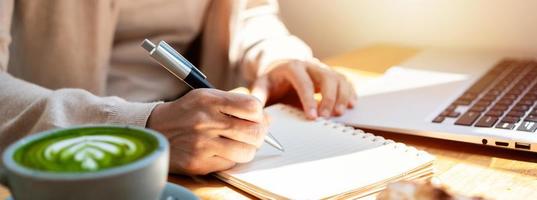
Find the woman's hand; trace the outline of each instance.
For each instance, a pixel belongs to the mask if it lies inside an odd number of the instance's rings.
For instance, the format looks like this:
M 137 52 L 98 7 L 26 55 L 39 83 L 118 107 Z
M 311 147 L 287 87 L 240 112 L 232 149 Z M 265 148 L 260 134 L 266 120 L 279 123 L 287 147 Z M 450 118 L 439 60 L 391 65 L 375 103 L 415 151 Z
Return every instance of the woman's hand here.
M 173 102 L 164 103 L 157 106 L 150 115 L 147 126 L 164 134 L 170 142 L 170 173 L 205 174 L 212 172 L 224 170 L 232 167 L 237 163 L 243 163 L 252 160 L 256 151 L 263 143 L 268 127 L 268 122 L 263 110 L 263 105 L 256 98 L 249 95 L 240 94 L 211 89 L 197 89 L 191 91 L 184 96 Z
M 287 60 L 274 63 L 270 71 L 257 79 L 252 86 L 252 94 L 258 98 L 264 103 L 269 99 L 273 98 L 277 99 L 294 89 L 298 95 L 304 111 L 309 119 L 313 119 L 319 116 L 326 117 L 343 114 L 347 108 L 351 108 L 356 104 L 357 98 L 355 91 L 351 83 L 342 75 L 334 71 L 320 61 L 315 59 L 310 61 Z M 314 92 L 321 92 L 322 98 L 318 106 L 314 96 Z

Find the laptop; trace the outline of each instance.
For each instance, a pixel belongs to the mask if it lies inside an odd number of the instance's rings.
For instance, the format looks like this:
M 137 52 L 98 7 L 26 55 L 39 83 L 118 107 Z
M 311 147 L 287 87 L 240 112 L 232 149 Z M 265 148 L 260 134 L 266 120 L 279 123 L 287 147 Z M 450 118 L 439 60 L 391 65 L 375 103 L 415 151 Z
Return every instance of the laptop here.
M 388 69 L 383 76 L 366 81 L 354 80 L 359 96 L 358 104 L 354 109 L 342 116 L 334 120 L 361 128 L 409 134 L 485 145 L 524 151 L 537 151 L 537 55 L 510 54 L 502 53 L 440 50 L 429 49 L 421 52 L 403 63 Z

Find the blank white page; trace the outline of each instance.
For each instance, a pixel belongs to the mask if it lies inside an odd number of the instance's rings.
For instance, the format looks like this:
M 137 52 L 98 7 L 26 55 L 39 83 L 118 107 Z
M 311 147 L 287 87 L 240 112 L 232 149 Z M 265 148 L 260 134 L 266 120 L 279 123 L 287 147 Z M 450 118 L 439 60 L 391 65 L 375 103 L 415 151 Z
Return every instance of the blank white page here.
M 273 120 L 268 131 L 285 147 L 285 152 L 280 152 L 269 145 L 264 144 L 252 162 L 246 164 L 242 164 L 221 173 L 250 184 L 267 191 L 292 199 L 317 199 L 329 197 L 374 184 L 405 173 L 431 162 L 434 158 L 426 153 L 389 140 L 348 127 L 325 120 L 308 121 L 298 109 L 279 104 L 266 109 Z

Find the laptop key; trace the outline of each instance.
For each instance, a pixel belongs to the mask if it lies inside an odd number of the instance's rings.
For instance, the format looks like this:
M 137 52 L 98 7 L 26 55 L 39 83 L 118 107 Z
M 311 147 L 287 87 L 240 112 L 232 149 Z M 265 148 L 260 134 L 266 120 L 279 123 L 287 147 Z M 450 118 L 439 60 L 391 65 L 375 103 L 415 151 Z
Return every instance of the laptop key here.
M 482 106 L 474 106 L 469 110 L 471 111 L 478 112 L 482 112 L 486 110 L 486 107 Z
M 534 101 L 530 100 L 522 100 L 518 102 L 517 105 L 521 105 L 532 106 L 534 103 Z
M 520 117 L 524 116 L 525 113 L 524 112 L 516 111 L 509 111 L 511 112 L 507 113 L 507 116 L 514 117 Z
M 531 94 L 532 93 L 528 93 L 523 97 L 529 99 L 533 99 L 533 100 L 537 99 L 537 95 Z
M 469 111 L 465 113 L 455 122 L 456 125 L 471 126 L 480 116 L 481 114 L 482 113 L 478 112 Z
M 466 93 L 459 97 L 460 100 L 465 100 L 472 101 L 478 96 L 474 93 Z
M 498 111 L 490 110 L 492 111 L 489 111 L 484 115 L 488 116 L 499 117 L 503 115 L 503 111 Z
M 503 97 L 501 98 L 504 99 L 514 100 L 518 97 L 515 95 L 506 95 Z
M 496 104 L 497 105 L 503 105 L 508 106 L 512 104 L 513 102 L 514 101 L 507 99 L 503 99 L 503 98 L 499 100 Z
M 507 116 L 503 118 L 502 117 L 501 122 L 516 123 L 521 119 L 517 117 L 513 117 Z
M 461 113 L 459 112 L 452 111 L 445 116 L 451 118 L 456 118 L 460 116 Z
M 431 122 L 436 123 L 442 123 L 445 119 L 446 118 L 442 116 L 438 116 Z
M 498 123 L 495 127 L 497 128 L 504 129 L 513 129 L 515 126 L 515 124 L 507 122 L 502 122 Z
M 449 106 L 444 110 L 448 111 L 452 111 L 456 110 L 457 106 L 458 105 L 453 104 Z
M 502 105 L 494 105 L 491 109 L 491 110 L 498 111 L 506 111 L 508 108 L 508 106 Z
M 438 115 L 444 117 L 448 115 L 451 111 L 448 111 L 446 110 L 444 111 Z
M 479 106 L 488 107 L 490 105 L 492 101 L 482 100 L 478 101 L 475 105 L 475 106 Z
M 494 96 L 499 96 L 500 95 L 502 91 L 498 90 L 493 90 L 495 89 L 489 91 L 485 94 L 487 95 Z
M 457 100 L 452 104 L 459 105 L 469 105 L 472 103 L 470 102 L 472 101 L 463 99 L 459 99 Z
M 446 110 L 442 112 L 439 116 L 452 118 L 456 118 L 456 117 L 460 116 L 460 112 L 450 111 L 451 110 Z
M 532 102 L 532 104 L 530 104 L 530 106 L 534 104 L 533 103 L 537 102 L 537 98 L 534 98 L 525 96 L 519 101 L 523 102 L 521 101 L 528 102 Z
M 520 89 L 514 89 L 510 90 L 507 94 L 508 95 L 513 95 L 520 96 L 518 95 L 522 94 L 523 91 Z
M 516 106 L 511 109 L 511 110 L 525 112 L 528 110 L 529 110 L 530 107 L 525 105 L 516 105 Z
M 498 97 L 494 95 L 486 95 L 482 97 L 481 100 L 492 101 L 493 101 Z
M 518 128 L 517 130 L 522 131 L 531 132 L 535 132 L 537 129 L 537 122 L 529 121 L 524 121 Z
M 531 114 L 529 115 L 523 120 L 528 121 L 537 122 L 537 115 Z
M 491 127 L 498 121 L 498 117 L 490 116 L 482 116 L 475 125 L 477 127 Z

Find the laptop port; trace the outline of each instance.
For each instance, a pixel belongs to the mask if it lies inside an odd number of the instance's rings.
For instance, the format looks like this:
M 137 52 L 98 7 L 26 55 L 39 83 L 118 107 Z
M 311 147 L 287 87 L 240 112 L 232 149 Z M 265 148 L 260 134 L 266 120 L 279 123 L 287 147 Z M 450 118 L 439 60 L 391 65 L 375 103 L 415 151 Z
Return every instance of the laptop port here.
M 502 146 L 506 147 L 510 145 L 509 144 L 508 142 L 503 142 L 497 141 L 494 143 L 498 146 Z
M 531 144 L 527 143 L 525 143 L 515 142 L 515 148 L 519 149 L 530 150 L 531 148 Z

